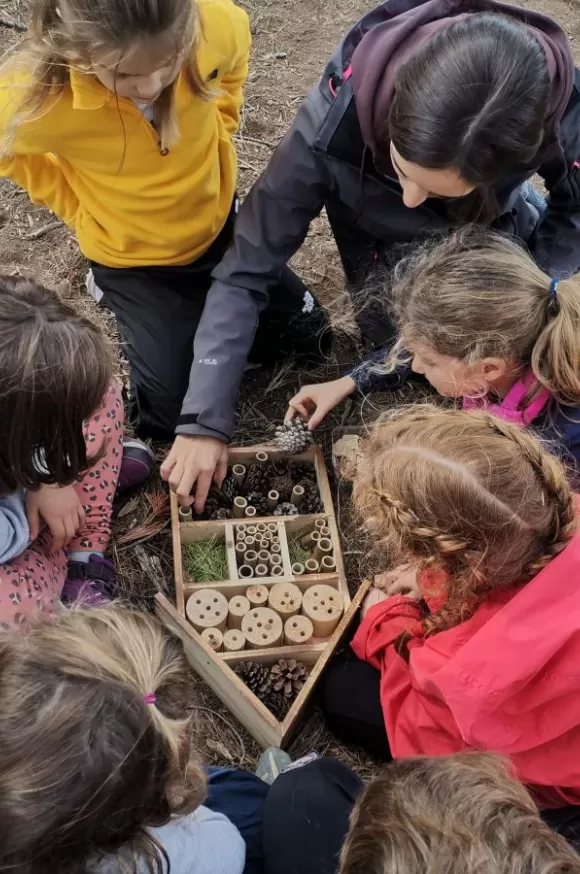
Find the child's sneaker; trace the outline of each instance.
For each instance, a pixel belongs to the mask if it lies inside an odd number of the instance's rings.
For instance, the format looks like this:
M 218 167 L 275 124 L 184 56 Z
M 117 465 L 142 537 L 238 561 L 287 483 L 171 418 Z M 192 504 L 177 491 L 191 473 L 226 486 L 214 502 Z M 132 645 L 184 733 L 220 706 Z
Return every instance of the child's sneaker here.
M 123 442 L 123 453 L 117 488 L 117 492 L 124 492 L 138 487 L 149 477 L 155 468 L 156 460 L 152 449 L 144 442 L 135 438 L 124 437 Z
M 94 554 L 89 557 L 88 562 L 74 561 L 69 561 L 67 576 L 61 596 L 62 602 L 69 605 L 74 604 L 81 606 L 91 607 L 106 606 L 112 599 L 112 587 L 115 581 L 115 571 L 113 563 L 101 555 Z

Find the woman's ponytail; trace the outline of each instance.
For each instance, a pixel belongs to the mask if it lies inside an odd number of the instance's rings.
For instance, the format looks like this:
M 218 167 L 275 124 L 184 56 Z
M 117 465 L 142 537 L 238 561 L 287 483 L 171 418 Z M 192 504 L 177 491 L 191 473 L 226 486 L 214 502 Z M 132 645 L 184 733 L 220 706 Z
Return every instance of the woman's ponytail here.
M 537 379 L 553 396 L 562 405 L 576 406 L 580 405 L 580 274 L 572 278 L 563 280 L 553 280 L 546 290 L 547 321 L 533 348 L 531 362 L 532 368 Z

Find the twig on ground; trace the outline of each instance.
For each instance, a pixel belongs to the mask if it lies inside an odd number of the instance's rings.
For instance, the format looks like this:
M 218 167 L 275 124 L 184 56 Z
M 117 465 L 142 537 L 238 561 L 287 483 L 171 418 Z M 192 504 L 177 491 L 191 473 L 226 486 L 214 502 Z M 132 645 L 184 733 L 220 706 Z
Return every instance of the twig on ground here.
M 275 143 L 270 141 L 251 137 L 242 133 L 233 139 L 240 143 L 246 142 L 257 145 L 265 147 L 273 150 L 277 148 L 279 141 Z
M 59 221 L 53 221 L 38 228 L 24 235 L 24 239 L 29 240 L 34 240 L 38 239 L 42 237 L 48 233 L 61 228 L 64 227 L 63 223 Z
M 3 15 L 0 15 L 0 27 L 3 27 L 15 30 L 18 32 L 24 33 L 28 30 L 27 26 L 23 23 L 13 19 L 7 17 Z
M 210 708 L 201 706 L 194 706 L 192 709 L 196 711 L 208 713 L 222 721 L 228 728 L 237 740 L 241 750 L 241 755 L 239 760 L 239 764 L 242 765 L 246 757 L 246 751 L 244 743 L 240 735 L 230 722 L 220 713 Z

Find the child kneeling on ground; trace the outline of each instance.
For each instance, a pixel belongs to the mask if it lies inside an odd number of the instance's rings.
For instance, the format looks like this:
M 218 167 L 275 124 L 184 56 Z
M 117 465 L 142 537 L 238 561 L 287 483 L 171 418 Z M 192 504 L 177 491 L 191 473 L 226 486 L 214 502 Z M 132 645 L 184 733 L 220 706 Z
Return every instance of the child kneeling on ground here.
M 374 428 L 359 466 L 353 494 L 360 514 L 384 554 L 404 563 L 368 594 L 363 619 L 351 645 L 358 659 L 336 664 L 326 675 L 325 705 L 329 723 L 338 734 L 386 756 L 444 755 L 468 749 L 496 751 L 512 759 L 518 778 L 528 786 L 540 808 L 580 808 L 580 675 L 577 668 L 580 655 L 580 539 L 577 501 L 559 460 L 544 450 L 537 439 L 517 426 L 484 412 L 442 411 L 427 404 L 396 412 Z
M 111 351 L 101 331 L 49 291 L 30 279 L 0 275 L 0 544 L 0 628 L 24 625 L 32 613 L 51 612 L 60 599 L 97 599 L 107 594 L 114 581 L 114 567 L 104 556 L 109 541 L 114 490 L 138 486 L 154 468 L 152 451 L 138 440 L 123 440 L 124 413 L 120 386 L 114 378 Z
M 0 870 L 23 874 L 81 874 L 193 874 L 243 874 L 246 856 L 244 840 L 226 814 L 238 819 L 249 832 L 255 818 L 261 826 L 263 801 L 269 787 L 251 775 L 233 771 L 218 773 L 215 794 L 210 781 L 208 802 L 214 809 L 202 805 L 208 792 L 207 779 L 193 748 L 191 716 L 191 687 L 186 659 L 180 642 L 166 633 L 157 619 L 142 613 L 108 607 L 89 610 L 74 608 L 55 618 L 42 620 L 22 633 L 10 632 L 0 636 Z M 246 871 L 255 873 L 261 869 L 249 866 Z
M 552 280 L 532 260 L 521 244 L 493 232 L 468 231 L 450 236 L 444 243 L 429 243 L 398 264 L 392 282 L 381 289 L 382 303 L 393 308 L 399 339 L 390 355 L 382 351 L 340 380 L 303 387 L 290 402 L 289 419 L 297 412 L 310 419 L 310 428 L 316 427 L 328 412 L 355 389 L 366 393 L 390 388 L 399 371 L 410 364 L 413 371 L 424 376 L 441 396 L 461 398 L 465 409 L 485 409 L 522 427 L 531 427 L 550 442 L 565 461 L 580 467 L 580 279 Z

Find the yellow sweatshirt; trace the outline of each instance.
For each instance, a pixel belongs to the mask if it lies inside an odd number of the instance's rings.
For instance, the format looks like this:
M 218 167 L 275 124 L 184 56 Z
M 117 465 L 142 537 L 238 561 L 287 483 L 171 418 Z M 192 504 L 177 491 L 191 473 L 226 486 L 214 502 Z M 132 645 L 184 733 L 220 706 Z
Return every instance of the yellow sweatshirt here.
M 197 0 L 204 31 L 197 58 L 201 75 L 218 94 L 208 103 L 193 95 L 183 71 L 178 77 L 175 95 L 180 138 L 163 156 L 156 131 L 133 103 L 110 92 L 91 75 L 70 71 L 70 83 L 61 95 L 33 119 L 20 124 L 10 146 L 10 155 L 0 159 L 0 173 L 26 189 L 34 202 L 47 206 L 73 228 L 84 256 L 109 267 L 186 264 L 201 256 L 218 236 L 230 211 L 236 186 L 237 167 L 232 135 L 238 128 L 244 82 L 247 76 L 250 42 L 247 14 L 230 0 Z M 8 82 L 0 83 L 0 137 L 6 129 L 22 92 Z

